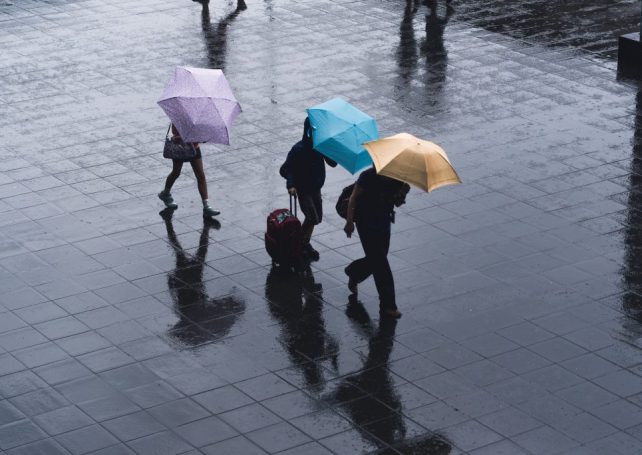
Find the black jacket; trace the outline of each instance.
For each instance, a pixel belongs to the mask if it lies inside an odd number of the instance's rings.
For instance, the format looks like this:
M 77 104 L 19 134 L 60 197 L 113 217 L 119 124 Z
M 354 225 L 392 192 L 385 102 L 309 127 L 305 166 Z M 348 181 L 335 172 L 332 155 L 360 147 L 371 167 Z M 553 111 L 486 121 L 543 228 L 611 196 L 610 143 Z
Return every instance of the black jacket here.
M 337 163 L 313 149 L 313 145 L 309 120 L 307 117 L 304 123 L 304 130 L 302 140 L 296 143 L 289 152 L 285 161 L 280 169 L 280 175 L 286 179 L 286 187 L 289 188 L 295 187 L 299 193 L 310 193 L 318 191 L 323 187 L 325 180 L 325 162 L 332 167 L 336 167 Z

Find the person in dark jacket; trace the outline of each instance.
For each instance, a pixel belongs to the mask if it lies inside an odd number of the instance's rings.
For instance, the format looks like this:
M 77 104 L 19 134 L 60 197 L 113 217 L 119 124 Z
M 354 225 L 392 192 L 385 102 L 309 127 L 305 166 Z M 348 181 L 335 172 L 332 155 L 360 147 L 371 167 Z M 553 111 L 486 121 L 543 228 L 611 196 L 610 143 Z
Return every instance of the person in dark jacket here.
M 373 167 L 360 174 L 349 200 L 344 230 L 349 238 L 355 230 L 354 222 L 366 257 L 354 261 L 345 268 L 345 272 L 349 277 L 348 286 L 353 295 L 357 295 L 357 285 L 372 275 L 374 279 L 380 302 L 380 315 L 386 317 L 397 318 L 401 317 L 401 312 L 397 309 L 393 275 L 387 257 L 390 243 L 391 231 L 391 224 L 394 220 L 394 208 L 399 206 L 405 202 L 405 198 L 410 188 L 408 184 L 376 173 Z
M 321 154 L 313 148 L 312 129 L 307 116 L 304 123 L 304 130 L 302 140 L 298 142 L 292 147 L 280 169 L 280 175 L 286 179 L 286 187 L 289 193 L 298 197 L 300 207 L 305 217 L 303 224 L 303 251 L 311 260 L 319 260 L 319 254 L 310 244 L 311 237 L 315 226 L 321 222 L 323 213 L 322 206 L 321 189 L 325 182 L 325 163 L 335 168 L 337 163 Z

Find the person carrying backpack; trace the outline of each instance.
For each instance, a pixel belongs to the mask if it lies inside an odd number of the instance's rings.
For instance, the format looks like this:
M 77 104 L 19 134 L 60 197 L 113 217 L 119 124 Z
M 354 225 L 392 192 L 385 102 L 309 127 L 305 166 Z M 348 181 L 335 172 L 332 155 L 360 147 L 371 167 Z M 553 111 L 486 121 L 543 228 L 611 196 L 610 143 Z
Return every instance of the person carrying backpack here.
M 305 217 L 302 224 L 303 236 L 303 252 L 310 260 L 319 260 L 319 254 L 310 243 L 311 238 L 315 225 L 320 224 L 323 217 L 321 190 L 325 182 L 325 163 L 335 168 L 337 163 L 321 154 L 313 148 L 312 131 L 309 120 L 306 116 L 304 123 L 304 130 L 302 140 L 296 143 L 289 152 L 285 161 L 280 169 L 280 175 L 286 179 L 286 188 L 291 195 L 295 195 L 298 199 L 301 210 Z
M 366 257 L 355 260 L 345 268 L 345 273 L 349 276 L 348 287 L 352 294 L 356 295 L 358 290 L 357 285 L 372 275 L 374 279 L 380 302 L 379 308 L 381 317 L 400 318 L 401 314 L 397 307 L 396 302 L 394 280 L 387 257 L 389 249 L 391 233 L 391 224 L 394 220 L 394 208 L 403 204 L 410 188 L 408 184 L 376 173 L 373 167 L 361 173 L 354 187 L 348 203 L 344 231 L 349 238 L 354 231 L 356 221 L 356 228 Z

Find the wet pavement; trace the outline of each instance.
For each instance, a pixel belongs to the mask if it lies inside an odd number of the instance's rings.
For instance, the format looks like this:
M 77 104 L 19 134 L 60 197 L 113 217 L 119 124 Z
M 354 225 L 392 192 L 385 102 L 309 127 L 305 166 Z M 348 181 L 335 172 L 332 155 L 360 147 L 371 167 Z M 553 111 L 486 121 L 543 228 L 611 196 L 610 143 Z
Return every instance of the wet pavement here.
M 639 18 L 638 2 L 454 2 L 431 6 L 394 1 L 248 1 L 246 10 L 214 1 L 208 11 L 188 0 L 6 1 L 0 3 L 0 128 L 0 454 L 363 454 L 642 454 L 642 260 L 642 93 L 632 81 L 618 80 L 613 58 L 618 33 L 636 30 Z M 359 300 L 349 298 L 343 267 L 362 253 L 357 239 L 346 239 L 332 206 L 341 189 L 354 178 L 341 168 L 330 170 L 325 190 L 326 215 L 313 240 L 322 257 L 302 280 L 272 268 L 262 245 L 266 214 L 288 202 L 278 167 L 299 135 L 306 107 L 340 95 L 377 119 L 383 136 L 403 131 L 443 144 L 465 184 L 428 193 L 413 190 L 396 217 L 390 255 L 403 317 L 398 323 L 379 321 L 373 282 L 360 286 Z M 180 209 L 169 217 L 156 196 L 170 167 L 160 154 L 168 121 L 155 103 L 176 64 L 223 68 L 243 108 L 228 146 L 203 146 L 212 204 L 223 212 L 216 223 L 203 224 L 194 178 L 185 170 L 173 192 Z

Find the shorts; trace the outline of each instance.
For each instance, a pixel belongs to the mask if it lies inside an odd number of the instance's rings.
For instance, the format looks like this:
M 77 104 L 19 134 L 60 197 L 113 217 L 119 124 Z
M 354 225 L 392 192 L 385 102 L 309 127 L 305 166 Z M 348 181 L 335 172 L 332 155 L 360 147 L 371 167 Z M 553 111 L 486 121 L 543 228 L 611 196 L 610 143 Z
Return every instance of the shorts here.
M 200 147 L 197 147 L 196 150 L 196 154 L 194 157 L 187 159 L 173 159 L 173 161 L 179 161 L 183 163 L 191 162 L 197 159 L 202 159 L 202 155 L 201 152 Z
M 323 214 L 321 192 L 319 191 L 313 193 L 298 194 L 299 205 L 305 217 L 305 221 L 314 225 L 317 225 L 321 223 Z

